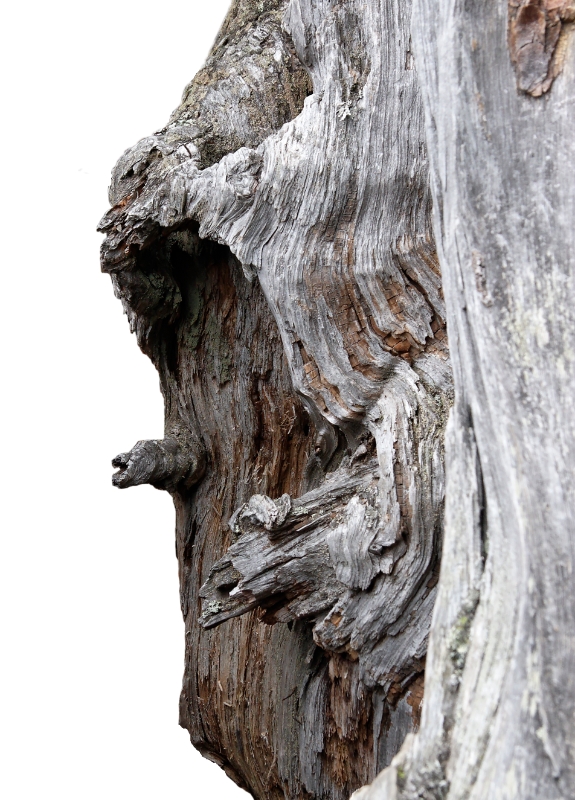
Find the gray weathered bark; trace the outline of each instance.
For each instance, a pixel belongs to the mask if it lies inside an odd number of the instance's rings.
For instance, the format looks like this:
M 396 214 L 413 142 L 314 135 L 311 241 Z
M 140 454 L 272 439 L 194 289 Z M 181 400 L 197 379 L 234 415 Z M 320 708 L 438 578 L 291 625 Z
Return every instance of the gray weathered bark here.
M 408 740 L 396 762 L 360 798 L 465 798 L 471 800 L 555 800 L 575 797 L 575 588 L 573 576 L 575 430 L 573 425 L 575 304 L 574 266 L 575 188 L 569 166 L 575 154 L 575 65 L 572 35 L 573 8 L 563 2 L 438 3 L 433 0 L 415 0 L 413 24 L 415 58 L 424 95 L 433 180 L 436 231 L 446 295 L 455 380 L 455 405 L 448 430 L 446 527 L 438 598 L 433 620 L 421 732 Z
M 443 440 L 453 392 L 445 316 L 455 345 L 456 402 L 449 422 L 446 534 L 426 682 L 423 728 L 365 794 L 374 797 L 568 797 L 573 795 L 573 597 L 571 571 L 572 446 L 572 283 L 573 193 L 560 156 L 573 146 L 573 62 L 569 43 L 571 11 L 566 2 L 439 3 L 401 0 L 236 0 L 204 70 L 193 80 L 168 126 L 123 154 L 113 176 L 102 257 L 141 346 L 158 367 L 166 410 L 166 439 L 142 443 L 114 460 L 118 487 L 145 482 L 172 492 L 177 510 L 176 539 L 187 647 L 180 719 L 197 747 L 257 797 L 345 798 L 389 763 L 406 737 L 418 728 L 428 633 L 436 597 L 445 490 Z M 446 316 L 434 232 L 446 283 Z

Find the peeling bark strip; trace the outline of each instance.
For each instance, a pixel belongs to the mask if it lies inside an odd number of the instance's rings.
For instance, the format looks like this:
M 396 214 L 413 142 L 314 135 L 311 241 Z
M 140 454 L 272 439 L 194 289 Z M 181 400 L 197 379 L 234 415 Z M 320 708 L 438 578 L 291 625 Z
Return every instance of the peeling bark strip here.
M 563 56 L 560 40 L 567 24 L 575 21 L 575 3 L 571 0 L 509 0 L 509 12 L 508 35 L 511 58 L 516 70 L 518 89 L 537 97 L 548 91 L 562 68 Z
M 412 62 L 411 5 L 403 0 L 262 0 L 235 0 L 207 64 L 188 88 L 168 126 L 126 151 L 115 168 L 110 193 L 112 207 L 103 220 L 102 267 L 111 277 L 140 345 L 158 368 L 165 401 L 165 439 L 141 443 L 115 460 L 117 486 L 148 482 L 172 492 L 177 512 L 176 540 L 187 648 L 180 717 L 194 744 L 257 798 L 343 800 L 385 766 L 420 720 L 423 670 L 441 546 L 444 494 L 443 441 L 452 392 L 441 281 L 431 222 L 431 202 L 422 99 Z

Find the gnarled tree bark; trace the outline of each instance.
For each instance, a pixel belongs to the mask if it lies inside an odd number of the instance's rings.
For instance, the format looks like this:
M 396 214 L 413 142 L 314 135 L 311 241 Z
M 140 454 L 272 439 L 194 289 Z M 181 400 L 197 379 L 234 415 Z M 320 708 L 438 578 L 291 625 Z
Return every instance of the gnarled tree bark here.
M 140 443 L 114 460 L 116 486 L 148 483 L 171 492 L 177 509 L 176 539 L 187 653 L 180 716 L 196 746 L 257 798 L 345 798 L 391 762 L 405 738 L 419 728 L 427 642 L 437 590 L 445 499 L 444 439 L 453 393 L 446 333 L 447 316 L 455 349 L 456 398 L 448 433 L 447 529 L 426 683 L 423 728 L 371 787 L 359 790 L 370 797 L 567 797 L 573 785 L 568 759 L 573 740 L 571 676 L 552 659 L 562 648 L 574 654 L 569 632 L 553 633 L 560 594 L 554 573 L 560 563 L 570 578 L 571 360 L 567 333 L 573 330 L 569 262 L 573 199 L 552 147 L 573 120 L 568 51 L 571 12 L 565 3 L 438 4 L 435 0 L 346 0 L 235 0 L 204 69 L 187 88 L 168 125 L 126 152 L 114 170 L 101 259 L 141 346 L 159 370 L 166 411 L 165 439 Z M 544 160 L 528 159 L 541 126 Z M 536 563 L 537 531 L 544 530 L 548 549 Z M 546 345 L 561 340 L 560 355 L 550 360 Z M 570 626 L 572 591 L 560 617 Z M 565 437 L 562 450 L 549 437 L 549 430 Z M 440 260 L 446 277 L 447 313 L 441 284 Z M 544 253 L 550 270 L 538 273 Z M 532 220 L 529 236 L 520 223 Z

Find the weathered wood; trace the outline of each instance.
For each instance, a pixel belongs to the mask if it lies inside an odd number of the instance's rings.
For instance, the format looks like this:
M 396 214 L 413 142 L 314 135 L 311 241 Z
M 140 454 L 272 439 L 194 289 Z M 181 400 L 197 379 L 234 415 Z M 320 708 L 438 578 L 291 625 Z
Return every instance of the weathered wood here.
M 385 460 L 370 456 L 363 444 L 315 489 L 297 499 L 297 505 L 286 495 L 275 502 L 258 494 L 232 516 L 231 529 L 240 538 L 214 566 L 200 593 L 206 600 L 201 621 L 208 627 L 245 612 L 258 605 L 268 607 L 265 619 L 285 622 L 295 619 L 312 619 L 314 641 L 327 651 L 346 652 L 354 659 L 359 659 L 362 679 L 368 686 L 379 685 L 397 694 L 413 680 L 423 667 L 430 616 L 435 595 L 437 556 L 435 535 L 441 520 L 440 508 L 425 527 L 414 515 L 398 509 L 397 519 L 392 518 L 396 489 L 402 490 L 404 507 L 413 504 L 421 513 L 421 470 L 432 492 L 443 473 L 424 450 L 427 443 L 422 439 L 416 459 L 411 449 L 417 438 L 410 425 L 417 410 L 420 429 L 429 430 L 434 423 L 424 417 L 427 410 L 441 431 L 438 410 L 425 408 L 425 396 L 408 408 L 404 384 L 396 386 L 391 378 L 381 400 L 387 413 L 394 412 L 388 444 L 395 465 L 403 467 L 400 484 L 394 472 L 393 483 L 386 484 Z M 401 397 L 401 410 L 393 407 L 393 395 Z M 382 447 L 384 457 L 390 454 Z
M 498 0 L 472 3 L 414 0 L 414 7 L 396 0 L 263 0 L 237 0 L 210 58 L 166 128 L 127 151 L 114 171 L 102 257 L 141 346 L 158 367 L 166 404 L 166 436 L 116 458 L 118 486 L 146 481 L 172 492 L 177 510 L 177 545 L 187 648 L 181 719 L 197 746 L 258 798 L 342 798 L 372 778 L 419 725 L 423 664 L 431 606 L 437 593 L 426 670 L 426 689 L 420 733 L 410 736 L 392 763 L 358 799 L 559 800 L 575 796 L 575 595 L 573 579 L 575 429 L 573 425 L 575 194 L 569 168 L 575 157 L 573 3 L 566 0 Z M 445 329 L 449 319 L 456 392 L 446 436 L 447 490 L 444 481 L 443 440 L 452 393 Z M 445 309 L 435 241 L 445 284 Z M 440 545 L 445 494 L 445 537 Z
M 409 3 L 392 0 L 333 2 L 329 0 L 236 0 L 204 70 L 193 81 L 167 127 L 125 152 L 114 171 L 101 258 L 141 345 L 158 368 L 167 411 L 165 440 L 141 444 L 116 459 L 118 487 L 146 481 L 172 492 L 177 510 L 176 539 L 187 646 L 180 719 L 197 747 L 258 798 L 344 798 L 388 764 L 408 732 L 419 726 L 423 668 L 440 553 L 444 495 L 443 440 L 452 391 L 441 280 L 433 235 L 423 107 L 412 55 Z
M 522 4 L 523 16 L 505 2 L 450 3 L 416 0 L 413 21 L 415 57 L 425 100 L 437 236 L 445 288 L 457 396 L 447 436 L 447 489 L 444 549 L 426 673 L 426 693 L 420 734 L 409 739 L 394 765 L 356 799 L 439 798 L 474 800 L 556 800 L 575 797 L 575 586 L 573 580 L 575 525 L 574 335 L 575 331 L 575 194 L 571 168 L 575 155 L 575 54 L 572 26 L 565 25 L 560 36 L 545 29 L 567 4 L 534 2 Z M 556 41 L 563 71 L 554 74 L 549 57 Z M 520 44 L 517 23 L 522 19 L 527 40 Z

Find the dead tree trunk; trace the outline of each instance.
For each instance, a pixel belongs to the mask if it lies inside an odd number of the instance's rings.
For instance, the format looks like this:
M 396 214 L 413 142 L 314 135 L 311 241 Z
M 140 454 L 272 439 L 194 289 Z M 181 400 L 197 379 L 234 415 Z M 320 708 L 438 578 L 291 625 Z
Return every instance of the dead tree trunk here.
M 570 12 L 559 2 L 461 4 L 416 0 L 414 9 L 404 0 L 235 0 L 204 70 L 190 84 L 168 126 L 125 153 L 114 170 L 102 257 L 141 346 L 159 370 L 166 411 L 165 439 L 140 443 L 114 460 L 118 487 L 148 482 L 172 493 L 177 511 L 176 540 L 187 648 L 180 717 L 196 746 L 257 798 L 331 798 L 342 800 L 389 763 L 408 734 L 418 729 L 428 634 L 437 588 L 445 493 L 443 439 L 453 395 L 444 303 L 432 223 L 432 197 L 455 352 L 456 403 L 450 421 L 447 536 L 427 679 L 424 728 L 366 793 L 375 797 L 569 797 L 573 759 L 572 581 L 569 530 L 572 502 L 572 277 L 568 269 L 573 235 L 573 194 L 560 155 L 574 144 L 566 135 L 573 120 L 572 61 L 566 60 Z
M 402 2 L 348 3 L 239 0 L 235 2 L 204 70 L 194 79 L 168 126 L 125 153 L 115 169 L 110 195 L 112 209 L 104 219 L 103 269 L 110 273 L 141 346 L 159 368 L 166 409 L 165 440 L 141 443 L 115 460 L 117 486 L 148 482 L 173 494 L 177 510 L 177 543 L 187 650 L 180 716 L 195 745 L 259 798 L 345 798 L 389 763 L 407 734 L 418 727 L 427 636 L 436 589 L 444 499 L 443 434 L 452 395 L 440 277 L 431 227 L 431 203 L 422 106 L 411 54 L 410 7 Z

